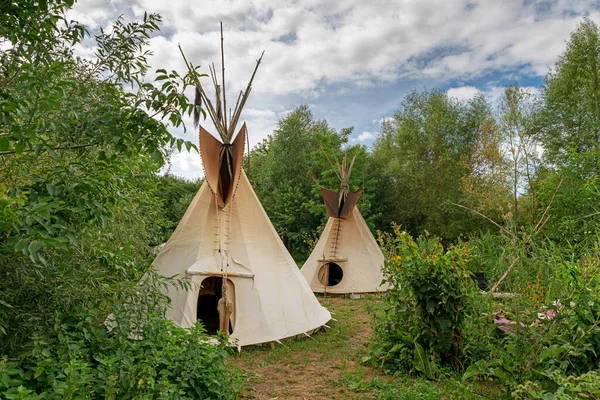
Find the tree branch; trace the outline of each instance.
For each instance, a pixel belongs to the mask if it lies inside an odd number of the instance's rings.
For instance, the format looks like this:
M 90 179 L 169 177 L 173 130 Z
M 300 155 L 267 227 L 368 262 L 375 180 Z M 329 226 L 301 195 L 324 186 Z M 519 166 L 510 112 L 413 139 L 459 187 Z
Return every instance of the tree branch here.
M 500 230 L 514 238 L 516 238 L 515 234 L 507 230 L 503 227 L 494 221 L 492 219 L 481 213 L 468 207 L 455 203 L 450 203 L 458 207 L 460 207 L 470 211 L 486 219 L 499 228 Z
M 514 259 L 513 261 L 501 277 L 494 285 L 488 293 L 490 295 L 491 295 L 497 290 L 500 285 L 508 275 L 513 268 L 516 263 L 516 262 Z
M 53 150 L 71 150 L 89 147 L 99 144 L 99 142 L 93 142 L 91 143 L 78 145 L 68 146 L 60 146 L 52 148 L 50 149 Z M 16 151 L 7 151 L 3 152 L 0 152 L 0 156 L 15 154 L 16 154 Z M 35 150 L 31 149 L 24 149 L 23 152 L 32 152 Z
M 560 188 L 564 180 L 564 177 L 562 177 L 554 192 L 553 196 L 550 202 L 546 208 L 538 223 L 534 229 L 534 233 L 539 233 L 548 220 L 550 218 L 549 217 L 544 220 L 544 218 L 552 205 L 554 201 L 558 191 Z

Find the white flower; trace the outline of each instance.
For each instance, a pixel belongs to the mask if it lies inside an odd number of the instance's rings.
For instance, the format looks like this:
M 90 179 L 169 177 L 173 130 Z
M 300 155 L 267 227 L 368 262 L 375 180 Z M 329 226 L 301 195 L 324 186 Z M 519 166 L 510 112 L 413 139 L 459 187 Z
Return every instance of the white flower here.
M 571 301 L 569 305 L 571 306 L 569 307 L 575 307 L 576 305 L 576 303 L 572 301 Z
M 546 317 L 545 313 L 539 313 L 537 314 L 538 318 L 538 319 L 542 320 L 546 319 Z
M 588 304 L 590 307 L 594 306 L 594 302 L 593 301 L 589 301 Z

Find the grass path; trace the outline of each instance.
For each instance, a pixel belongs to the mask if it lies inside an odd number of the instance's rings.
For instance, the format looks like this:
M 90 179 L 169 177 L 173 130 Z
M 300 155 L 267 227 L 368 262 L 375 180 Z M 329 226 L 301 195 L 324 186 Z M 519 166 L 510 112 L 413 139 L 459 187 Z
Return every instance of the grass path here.
M 269 346 L 258 346 L 245 348 L 240 356 L 229 357 L 229 363 L 236 366 L 242 371 L 244 382 L 241 399 L 307 399 L 341 399 L 426 400 L 449 399 L 503 399 L 511 396 L 484 382 L 464 383 L 458 375 L 449 374 L 434 382 L 409 376 L 393 378 L 384 374 L 381 370 L 361 364 L 362 357 L 367 356 L 371 330 L 372 312 L 382 308 L 382 299 L 376 295 L 354 300 L 342 297 L 318 298 L 337 320 L 329 322 L 330 330 L 318 332 L 311 338 L 287 340 L 273 348 Z
M 318 332 L 311 338 L 288 340 L 276 345 L 274 349 L 264 346 L 244 349 L 240 357 L 231 357 L 231 363 L 239 367 L 244 374 L 245 384 L 241 398 L 250 399 L 337 399 L 360 398 L 347 384 L 348 377 L 359 374 L 362 379 L 369 379 L 381 374 L 378 370 L 360 365 L 360 360 L 367 354 L 369 337 L 371 333 L 371 323 L 370 310 L 381 306 L 381 300 L 374 295 L 356 300 L 340 297 L 319 298 L 322 304 L 333 313 L 333 317 L 338 320 L 329 322 L 330 330 Z M 368 393 L 363 398 L 371 398 Z

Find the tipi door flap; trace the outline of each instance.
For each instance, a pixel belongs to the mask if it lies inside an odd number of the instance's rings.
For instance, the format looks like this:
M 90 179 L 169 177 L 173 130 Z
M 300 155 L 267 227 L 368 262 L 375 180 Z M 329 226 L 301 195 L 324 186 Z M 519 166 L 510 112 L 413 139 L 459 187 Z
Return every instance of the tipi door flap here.
M 328 261 L 324 262 L 319 262 L 319 267 L 318 265 L 316 276 L 319 283 L 324 286 L 327 287 L 337 286 L 341 282 L 344 277 L 344 268 L 340 265 L 343 261 Z M 332 267 L 336 270 L 333 273 L 341 276 L 337 279 L 337 283 L 332 284 L 328 281 L 330 281 L 332 277 Z
M 226 282 L 227 286 L 227 292 L 230 300 L 232 301 L 233 305 L 233 310 L 230 317 L 230 321 L 232 329 L 232 332 L 235 331 L 236 309 L 237 309 L 236 304 L 236 298 L 235 287 L 233 283 L 229 278 Z
M 226 282 L 227 288 L 227 295 L 228 299 L 232 302 L 233 306 L 233 310 L 230 316 L 230 320 L 232 331 L 232 333 L 235 329 L 236 313 L 237 308 L 236 301 L 236 297 L 235 286 L 231 280 L 227 278 Z M 221 278 L 223 275 L 213 276 L 208 276 L 204 275 L 199 281 L 197 279 L 198 275 L 193 275 L 192 282 L 197 284 L 197 290 L 192 291 L 194 292 L 196 300 L 199 296 L 203 295 L 203 291 L 208 290 L 206 291 L 212 292 L 215 288 L 204 287 L 203 284 L 208 279 L 216 277 Z M 218 284 L 222 284 L 222 280 L 220 280 Z M 197 305 L 197 301 L 193 303 Z M 195 310 L 195 314 L 198 312 Z

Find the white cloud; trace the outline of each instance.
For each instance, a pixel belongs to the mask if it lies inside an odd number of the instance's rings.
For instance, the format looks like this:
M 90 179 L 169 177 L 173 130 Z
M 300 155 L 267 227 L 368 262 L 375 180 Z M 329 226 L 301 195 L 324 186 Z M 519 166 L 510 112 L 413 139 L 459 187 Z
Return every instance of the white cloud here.
M 393 121 L 393 117 L 383 117 L 379 119 L 373 119 L 372 121 L 372 125 L 379 126 L 380 126 L 385 122 L 389 122 Z
M 286 110 L 277 113 L 271 110 L 259 109 L 244 109 L 240 118 L 247 122 L 250 146 L 251 148 L 265 139 L 274 131 L 280 118 L 282 118 L 290 111 Z
M 451 88 L 447 90 L 448 97 L 456 98 L 458 100 L 462 102 L 466 102 L 474 98 L 480 91 L 476 88 L 472 86 L 463 86 L 461 87 Z
M 13 46 L 12 42 L 11 42 L 8 40 L 3 40 L 5 41 L 0 41 L 0 51 L 5 51 L 11 49 Z
M 353 138 L 354 137 L 349 138 L 350 142 L 358 143 L 362 143 L 369 142 L 377 138 L 378 133 L 374 132 L 367 131 L 363 131 L 362 133 L 357 136 L 359 137 Z
M 68 20 L 75 20 L 83 24 L 92 29 L 96 29 L 100 27 L 105 27 L 116 20 L 117 17 L 122 14 L 131 14 L 132 11 L 129 7 L 128 1 L 124 0 L 87 0 L 76 3 L 74 7 L 68 11 L 66 16 Z
M 176 44 L 181 43 L 190 61 L 202 66 L 219 61 L 219 20 L 224 24 L 227 73 L 233 94 L 244 86 L 262 49 L 267 51 L 257 78 L 254 93 L 320 95 L 326 83 L 342 83 L 359 87 L 368 87 L 396 81 L 401 78 L 430 79 L 472 78 L 492 72 L 518 68 L 524 74 L 543 75 L 554 62 L 564 47 L 564 41 L 584 14 L 599 22 L 600 15 L 594 8 L 594 0 L 573 1 L 559 0 L 542 4 L 534 2 L 482 0 L 474 3 L 466 0 L 428 1 L 388 0 L 375 4 L 358 0 L 339 2 L 335 0 L 299 0 L 291 3 L 283 0 L 246 2 L 241 0 L 230 1 L 225 8 L 221 0 L 207 0 L 200 6 L 194 1 L 137 0 L 131 4 L 122 0 L 78 2 L 72 15 L 93 26 L 102 26 L 119 13 L 140 15 L 142 10 L 161 13 L 164 18 L 164 35 L 153 38 L 152 45 L 154 52 L 153 65 L 182 70 L 183 66 Z
M 189 153 L 185 149 L 180 152 L 175 151 L 172 155 L 170 161 L 171 163 L 171 167 L 170 172 L 175 175 L 184 177 L 190 179 L 194 179 L 199 177 L 203 177 L 203 168 L 200 156 L 193 148 Z
M 538 97 L 541 95 L 541 91 L 540 88 L 531 86 L 527 86 L 529 87 L 524 87 L 523 89 L 530 93 L 533 97 Z
M 484 95 L 486 99 L 489 103 L 491 103 L 494 108 L 497 108 L 500 103 L 502 96 L 504 95 L 505 87 L 501 86 L 490 86 L 483 91 Z

